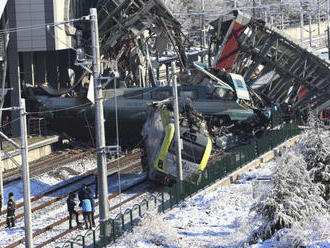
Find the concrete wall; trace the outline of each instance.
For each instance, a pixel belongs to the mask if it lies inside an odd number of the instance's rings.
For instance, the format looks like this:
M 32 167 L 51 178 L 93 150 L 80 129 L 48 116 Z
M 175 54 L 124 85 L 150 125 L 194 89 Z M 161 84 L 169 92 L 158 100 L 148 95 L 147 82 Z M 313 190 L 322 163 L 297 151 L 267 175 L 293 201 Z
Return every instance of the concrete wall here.
M 47 145 L 36 149 L 30 150 L 28 152 L 28 162 L 31 162 L 41 158 L 42 157 L 43 157 L 50 154 L 52 151 L 52 147 L 51 145 Z M 4 158 L 2 162 L 3 164 L 4 172 L 6 172 L 8 170 L 14 169 L 18 167 L 13 163 L 11 159 L 7 158 L 5 160 Z M 20 154 L 12 157 L 15 159 L 19 164 L 22 164 L 21 156 Z
M 59 23 L 68 20 L 69 16 L 69 0 L 15 0 L 16 16 L 16 21 L 17 27 L 28 27 L 27 30 L 17 32 L 18 51 L 21 52 L 44 51 L 51 50 L 60 50 L 72 48 L 72 37 L 75 33 L 75 29 L 70 25 L 61 25 L 58 27 L 51 26 L 48 31 L 44 25 L 47 23 Z M 30 29 L 31 26 L 38 26 L 38 25 L 42 27 Z
M 62 28 L 57 28 L 54 30 L 56 39 L 55 42 L 55 50 L 62 50 L 67 49 L 72 47 L 72 36 L 75 35 L 75 29 L 72 25 L 68 24 L 67 24 L 59 26 Z M 67 0 L 56 0 L 53 2 L 54 14 L 54 22 L 61 22 L 69 20 L 69 1 Z
M 17 27 L 27 27 L 39 25 L 45 25 L 45 11 L 44 0 L 16 0 L 15 4 L 16 12 L 16 23 Z M 23 31 L 17 32 L 17 43 L 19 52 L 26 51 L 43 51 L 47 49 L 46 36 L 46 28 L 39 28 L 33 29 L 28 28 L 28 29 Z

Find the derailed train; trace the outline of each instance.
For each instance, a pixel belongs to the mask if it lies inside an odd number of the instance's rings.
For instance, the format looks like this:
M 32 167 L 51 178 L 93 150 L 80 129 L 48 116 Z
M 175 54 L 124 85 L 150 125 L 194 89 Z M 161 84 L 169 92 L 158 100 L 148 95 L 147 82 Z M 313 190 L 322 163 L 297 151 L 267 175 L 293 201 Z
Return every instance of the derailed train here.
M 224 149 L 234 146 L 237 140 L 243 141 L 245 139 L 250 138 L 258 132 L 266 129 L 269 125 L 270 116 L 258 109 L 253 109 L 253 104 L 243 78 L 239 75 L 208 68 L 202 64 L 195 64 L 198 73 L 192 73 L 191 77 L 188 81 L 195 79 L 202 75 L 201 81 L 206 83 L 218 97 L 218 108 L 221 104 L 226 105 L 226 101 L 235 104 L 245 110 L 245 114 L 250 113 L 250 115 L 240 119 L 235 119 L 234 108 L 225 108 L 233 115 L 226 115 L 224 110 L 220 115 L 213 114 L 209 116 L 207 112 L 200 111 L 194 106 L 199 106 L 189 99 L 179 101 L 180 111 L 180 136 L 182 147 L 181 153 L 182 161 L 183 180 L 198 183 L 203 172 L 206 167 L 213 148 Z M 176 142 L 174 138 L 175 134 L 172 107 L 169 103 L 172 99 L 167 99 L 166 104 L 162 101 L 152 105 L 150 114 L 142 130 L 142 135 L 144 139 L 145 161 L 148 171 L 149 178 L 154 181 L 170 186 L 178 180 L 178 166 L 176 154 Z M 213 108 L 209 104 L 208 109 Z M 216 133 L 214 129 L 218 130 Z
M 169 186 L 173 185 L 177 180 L 177 170 L 178 166 L 176 152 L 176 146 L 175 131 L 173 113 L 170 109 L 172 107 L 162 103 L 158 103 L 153 106 L 153 110 L 145 124 L 142 131 L 142 136 L 145 137 L 145 162 L 148 169 L 148 175 L 150 179 L 159 183 Z M 180 137 L 182 148 L 181 152 L 182 164 L 183 180 L 197 183 L 200 175 L 207 165 L 212 149 L 212 142 L 210 137 L 209 137 L 205 121 L 199 118 L 195 119 L 194 123 L 190 123 L 181 118 L 180 119 Z M 184 117 L 184 112 L 180 115 Z
M 220 148 L 225 148 L 228 142 L 222 139 L 229 133 L 241 140 L 252 136 L 257 132 L 266 128 L 269 122 L 264 112 L 263 106 L 256 108 L 256 101 L 260 100 L 246 85 L 242 76 L 234 73 L 228 73 L 220 68 L 208 68 L 205 64 L 192 63 L 186 59 L 184 47 L 181 43 L 182 38 L 178 30 L 180 26 L 175 26 L 175 32 L 171 35 L 165 23 L 159 21 L 156 13 L 155 20 L 163 30 L 159 43 L 171 41 L 178 49 L 177 56 L 185 69 L 189 68 L 191 74 L 183 73 L 179 75 L 179 90 L 180 101 L 185 106 L 187 102 L 191 102 L 188 106 L 204 118 L 192 118 L 193 114 L 182 119 L 180 136 L 183 142 L 184 179 L 188 180 L 205 169 L 213 146 L 221 143 Z M 105 124 L 107 140 L 110 144 L 115 138 L 116 123 L 118 124 L 121 146 L 133 147 L 141 140 L 139 134 L 145 121 L 149 127 L 146 132 L 142 133 L 145 143 L 145 151 L 150 178 L 168 185 L 176 181 L 176 156 L 174 152 L 174 129 L 169 110 L 153 109 L 149 107 L 154 101 L 161 101 L 172 96 L 171 86 L 159 87 L 150 87 L 116 88 L 116 81 L 111 81 L 108 89 L 103 89 L 103 96 Z M 63 94 L 43 86 L 25 88 L 25 95 L 35 108 L 28 110 L 38 112 L 43 111 L 53 129 L 60 131 L 65 131 L 74 136 L 91 140 L 93 139 L 95 107 L 88 99 L 88 91 L 90 83 L 86 80 L 84 84 L 66 90 Z M 159 7 L 161 1 L 147 1 L 152 6 Z M 153 85 L 150 80 L 145 84 L 135 84 L 141 86 Z M 148 68 L 153 71 L 152 64 L 148 63 Z M 118 28 L 125 34 L 120 25 L 112 28 Z M 133 15 L 135 21 L 141 19 Z M 196 128 L 196 123 L 205 123 L 200 125 Z M 148 22 L 144 29 L 152 24 Z M 164 39 L 167 33 L 170 39 Z M 175 34 L 175 40 L 170 38 Z M 173 22 L 171 17 L 168 22 Z M 129 20 L 125 24 L 130 25 Z M 123 38 L 119 34 L 118 39 Z M 133 49 L 127 46 L 127 50 Z M 125 84 L 132 87 L 133 84 Z M 185 120 L 189 124 L 184 124 Z

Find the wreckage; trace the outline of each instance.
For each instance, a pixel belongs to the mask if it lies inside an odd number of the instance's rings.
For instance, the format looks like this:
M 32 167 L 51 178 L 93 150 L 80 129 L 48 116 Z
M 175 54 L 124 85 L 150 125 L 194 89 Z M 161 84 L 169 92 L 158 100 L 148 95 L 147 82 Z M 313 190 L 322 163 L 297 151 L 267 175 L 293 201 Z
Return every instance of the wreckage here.
M 110 79 L 104 85 L 103 93 L 106 134 L 110 140 L 115 133 L 117 122 L 121 139 L 126 143 L 128 139 L 131 144 L 137 144 L 140 140 L 139 133 L 148 115 L 148 106 L 152 101 L 164 99 L 170 97 L 172 93 L 169 86 L 161 87 L 150 87 L 157 85 L 157 81 L 153 75 L 155 70 L 152 60 L 156 52 L 162 55 L 167 43 L 171 43 L 175 57 L 183 69 L 180 78 L 179 94 L 183 102 L 187 97 L 191 98 L 193 107 L 206 117 L 208 121 L 219 126 L 223 123 L 230 124 L 234 122 L 253 119 L 257 110 L 253 108 L 254 104 L 242 77 L 233 73 L 225 73 L 220 70 L 212 71 L 204 65 L 191 62 L 185 48 L 189 43 L 182 32 L 180 24 L 174 19 L 170 12 L 162 2 L 157 0 L 150 0 L 137 3 L 133 1 L 124 1 L 111 11 L 104 11 L 113 8 L 109 1 L 105 2 L 100 11 L 99 17 L 102 55 L 104 59 L 102 78 Z M 49 120 L 49 127 L 60 132 L 64 131 L 71 135 L 88 140 L 94 138 L 94 107 L 88 96 L 92 85 L 87 77 L 83 77 L 80 81 L 74 83 L 72 88 L 68 89 L 55 90 L 43 85 L 24 88 L 28 102 L 29 112 L 45 112 L 44 116 Z M 77 65 L 84 64 L 86 58 L 82 56 L 87 48 L 82 46 L 84 34 L 77 32 Z M 119 73 L 117 77 L 113 77 L 113 70 Z M 149 47 L 155 47 L 154 53 Z M 187 75 L 188 67 L 191 74 Z M 66 125 L 69 121 L 73 125 Z M 149 36 L 145 37 L 147 32 Z
M 304 111 L 307 103 L 316 108 L 325 103 L 329 95 L 329 64 L 301 47 L 260 21 L 244 15 L 237 10 L 210 23 L 212 27 L 209 54 L 209 65 L 193 62 L 186 51 L 189 42 L 181 31 L 181 27 L 161 1 L 152 0 L 136 2 L 131 0 L 126 0 L 117 5 L 106 0 L 101 8 L 99 17 L 103 63 L 103 78 L 109 79 L 103 85 L 104 110 L 106 134 L 111 143 L 118 123 L 120 143 L 134 146 L 144 140 L 151 178 L 173 179 L 173 171 L 166 171 L 165 163 L 174 165 L 175 158 L 171 149 L 174 130 L 170 121 L 164 122 L 164 115 L 170 115 L 169 111 L 161 108 L 149 108 L 156 101 L 161 101 L 172 97 L 171 86 L 155 87 L 160 84 L 154 74 L 162 63 L 153 63 L 155 57 L 161 56 L 168 43 L 171 43 L 173 57 L 165 61 L 176 61 L 182 69 L 177 73 L 179 86 L 179 100 L 184 107 L 188 101 L 192 110 L 202 116 L 204 127 L 193 131 L 186 125 L 182 125 L 181 139 L 188 133 L 191 137 L 193 132 L 198 143 L 187 147 L 196 147 L 196 153 L 201 155 L 198 160 L 187 159 L 191 166 L 193 172 L 201 171 L 207 163 L 209 151 L 209 140 L 220 149 L 226 149 L 236 142 L 246 140 L 261 133 L 269 127 L 270 114 L 273 110 L 274 103 L 291 105 Z M 53 130 L 66 131 L 71 135 L 93 140 L 94 118 L 94 106 L 88 97 L 91 86 L 90 80 L 86 77 L 70 89 L 54 90 L 44 86 L 25 88 L 25 94 L 36 112 L 44 111 Z M 85 62 L 83 42 L 77 42 L 77 65 Z M 143 140 L 139 134 L 145 121 L 149 132 L 159 133 L 155 136 L 147 132 L 142 132 Z M 77 41 L 84 36 L 78 33 Z M 187 173 L 186 179 L 193 174 Z
M 253 103 L 243 78 L 239 75 L 214 69 L 212 73 L 206 70 L 206 66 L 199 63 L 194 63 L 196 69 L 191 71 L 189 78 L 181 78 L 181 86 L 178 87 L 178 91 L 180 102 L 184 103 L 190 101 L 193 108 L 204 116 L 211 125 L 220 126 L 223 124 L 229 125 L 236 122 L 251 120 L 255 117 L 257 109 L 252 109 Z M 116 126 L 118 122 L 120 136 L 124 140 L 128 138 L 132 142 L 137 142 L 134 137 L 138 138 L 142 127 L 150 112 L 149 106 L 152 102 L 159 101 L 172 97 L 172 90 L 170 86 L 163 87 L 151 87 L 143 88 L 139 87 L 131 88 L 121 88 L 107 89 L 103 91 L 104 103 L 104 116 L 106 121 L 105 125 L 108 138 L 114 135 Z M 87 98 L 81 98 L 74 96 L 58 97 L 50 96 L 50 89 L 44 86 L 36 88 L 25 88 L 29 98 L 38 103 L 39 111 L 46 111 L 48 119 L 53 120 L 50 124 L 52 128 L 60 131 L 65 129 L 69 133 L 79 137 L 89 138 L 86 134 L 91 133 L 94 122 L 95 111 L 94 107 Z M 68 121 L 73 125 L 65 125 Z M 61 110 L 66 107 L 67 109 Z
M 330 62 L 317 54 L 297 43 L 280 31 L 259 20 L 245 14 L 239 11 L 234 11 L 211 22 L 210 39 L 210 47 L 209 52 L 210 58 L 214 58 L 211 63 L 213 67 L 223 68 L 227 71 L 242 75 L 250 88 L 254 89 L 259 95 L 273 103 L 291 105 L 293 110 L 302 112 L 311 109 L 316 111 L 320 111 L 330 106 Z
M 177 180 L 177 165 L 176 146 L 174 121 L 172 101 L 163 101 L 160 103 L 155 103 L 149 108 L 153 109 L 143 127 L 142 134 L 145 140 L 144 144 L 145 156 L 145 165 L 147 168 L 149 178 L 154 181 L 169 186 L 173 185 Z M 202 116 L 193 110 L 188 102 L 182 108 L 179 120 L 180 124 L 180 138 L 182 141 L 182 148 L 181 152 L 183 179 L 194 183 L 198 183 L 202 173 L 207 165 L 212 149 L 212 142 L 207 129 L 206 123 Z

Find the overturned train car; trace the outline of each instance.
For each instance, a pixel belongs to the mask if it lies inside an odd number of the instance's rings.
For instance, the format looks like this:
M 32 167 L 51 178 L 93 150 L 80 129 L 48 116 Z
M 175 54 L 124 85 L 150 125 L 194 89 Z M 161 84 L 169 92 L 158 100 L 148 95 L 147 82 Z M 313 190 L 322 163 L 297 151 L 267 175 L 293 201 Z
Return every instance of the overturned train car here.
M 225 15 L 210 23 L 211 27 L 211 42 L 210 57 L 214 57 L 212 65 L 219 68 L 223 68 L 227 71 L 239 74 L 243 76 L 248 86 L 254 89 L 258 93 L 270 99 L 271 102 L 282 104 L 291 105 L 294 110 L 303 111 L 310 109 L 320 111 L 325 108 L 330 104 L 325 104 L 330 97 L 330 78 L 329 61 L 324 59 L 320 56 L 289 37 L 279 30 L 271 27 L 262 21 L 237 11 L 233 11 Z
M 178 165 L 176 151 L 175 129 L 174 124 L 173 112 L 163 104 L 155 104 L 142 130 L 142 136 L 144 137 L 145 159 L 147 166 L 149 179 L 164 185 L 170 186 L 178 181 Z M 189 123 L 182 119 L 184 115 L 180 119 L 180 136 L 182 148 L 181 152 L 182 164 L 183 180 L 198 183 L 202 173 L 207 165 L 212 149 L 212 142 L 207 130 L 206 123 L 198 117 L 194 121 L 194 123 Z

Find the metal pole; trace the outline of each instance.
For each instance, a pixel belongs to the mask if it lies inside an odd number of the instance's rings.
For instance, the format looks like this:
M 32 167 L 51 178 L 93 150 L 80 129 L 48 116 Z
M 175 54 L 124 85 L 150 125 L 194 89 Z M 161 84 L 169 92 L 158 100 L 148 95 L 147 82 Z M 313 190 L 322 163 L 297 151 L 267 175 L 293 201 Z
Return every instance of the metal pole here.
M 270 24 L 272 28 L 274 26 L 274 22 L 272 14 L 270 12 Z
M 330 28 L 328 25 L 327 32 L 327 39 L 328 45 L 327 43 L 328 47 L 328 59 L 330 59 Z
M 0 151 L 0 195 L 2 195 L 1 200 L 1 206 L 4 206 L 4 198 L 3 183 L 3 166 L 2 155 L 2 151 L 1 149 Z M 0 148 L 2 149 L 2 147 Z
M 300 2 L 300 41 L 303 42 L 303 27 L 304 23 L 303 18 L 303 9 L 302 2 Z
M 326 10 L 327 16 L 327 23 L 328 23 L 327 25 L 329 28 L 330 24 L 330 11 L 329 13 L 330 9 L 330 0 L 327 0 L 327 12 Z
M 327 29 L 328 45 L 328 59 L 330 59 L 330 0 L 327 0 L 327 12 L 326 10 L 327 16 Z
M 283 8 L 283 0 L 281 0 L 280 5 L 280 11 L 281 15 L 280 13 L 281 19 L 281 24 L 280 28 L 282 31 L 284 27 L 284 23 Z
M 205 12 L 204 14 L 205 8 L 205 4 L 204 0 L 201 0 L 201 42 L 200 47 L 201 45 L 201 51 L 205 46 Z
M 311 15 L 311 13 L 309 13 L 309 39 L 310 47 L 312 47 L 312 34 L 311 23 L 311 18 L 312 20 Z
M 24 205 L 24 214 L 25 236 L 25 247 L 29 248 L 33 248 L 32 226 L 31 221 L 31 213 L 30 190 L 29 166 L 27 158 L 28 148 L 26 129 L 26 120 L 25 103 L 25 99 L 20 99 L 20 118 L 21 140 L 21 146 L 22 168 L 23 185 Z
M 321 19 L 320 15 L 321 17 L 320 10 L 320 0 L 317 1 L 318 15 L 318 35 L 322 34 L 321 33 L 320 28 L 320 23 Z
M 176 149 L 177 157 L 177 165 L 178 163 L 177 171 L 178 177 L 180 181 L 180 184 L 183 180 L 182 163 L 181 155 L 181 151 L 182 147 L 181 148 L 180 133 L 179 119 L 178 102 L 177 83 L 176 74 L 176 70 L 175 61 L 173 61 L 171 62 L 172 74 L 173 78 L 172 85 L 174 100 L 174 111 L 175 131 L 175 136 L 177 145 Z
M 104 119 L 103 104 L 103 98 L 102 89 L 99 78 L 100 76 L 100 58 L 99 37 L 98 30 L 97 11 L 95 8 L 91 8 L 90 11 L 91 30 L 92 42 L 92 52 L 93 58 L 92 62 L 93 66 L 94 91 L 95 105 L 95 120 L 97 163 L 98 179 L 99 201 L 100 230 L 101 230 L 100 234 L 102 242 L 105 243 L 106 242 L 106 238 L 110 236 L 110 225 L 106 228 L 106 222 L 109 218 L 108 191 L 107 175 L 106 164 L 105 141 Z
M 237 9 L 237 0 L 234 0 L 234 8 Z

